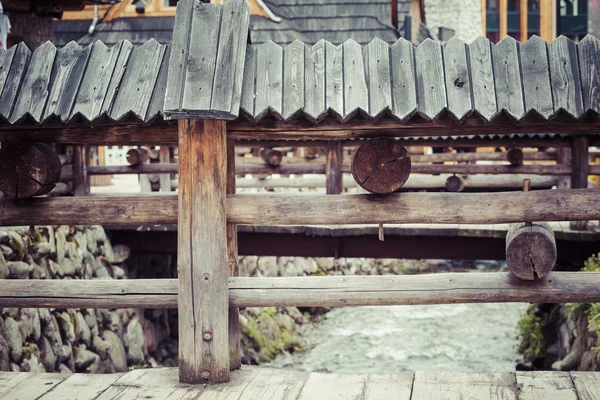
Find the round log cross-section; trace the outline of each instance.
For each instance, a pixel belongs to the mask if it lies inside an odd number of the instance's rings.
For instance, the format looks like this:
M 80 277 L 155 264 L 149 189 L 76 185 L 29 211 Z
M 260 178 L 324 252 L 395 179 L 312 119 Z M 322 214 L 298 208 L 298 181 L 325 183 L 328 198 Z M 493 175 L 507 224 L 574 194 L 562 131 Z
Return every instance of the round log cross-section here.
M 263 148 L 260 154 L 262 158 L 265 162 L 266 163 L 271 166 L 279 166 L 281 163 L 283 159 L 283 154 L 281 151 L 268 148 Z
M 352 175 L 356 182 L 364 189 L 372 193 L 381 194 L 386 194 L 394 192 L 401 188 L 408 179 L 411 171 L 411 161 L 406 148 L 390 139 L 381 137 L 368 140 L 358 148 L 352 162 Z
M 458 176 L 454 175 L 447 178 L 445 183 L 445 187 L 447 191 L 452 192 L 461 192 L 465 189 L 465 184 L 464 179 Z
M 522 149 L 518 148 L 510 148 L 507 152 L 506 154 L 506 158 L 508 162 L 512 165 L 518 166 L 523 165 L 524 155 Z
M 147 150 L 143 148 L 136 148 L 134 149 L 129 149 L 127 152 L 126 156 L 127 162 L 131 165 L 136 165 L 144 163 L 148 161 L 149 159 L 149 154 Z
M 532 280 L 542 277 L 550 272 L 556 264 L 557 256 L 557 249 L 554 234 L 550 226 L 546 223 L 534 223 L 532 224 L 522 223 L 511 225 L 506 237 L 506 260 L 509 267 L 514 274 L 518 277 L 525 280 Z
M 0 149 L 0 190 L 9 197 L 16 198 L 26 198 L 45 194 L 51 191 L 59 180 L 61 175 L 61 164 L 58 156 L 51 147 L 42 143 L 4 143 Z

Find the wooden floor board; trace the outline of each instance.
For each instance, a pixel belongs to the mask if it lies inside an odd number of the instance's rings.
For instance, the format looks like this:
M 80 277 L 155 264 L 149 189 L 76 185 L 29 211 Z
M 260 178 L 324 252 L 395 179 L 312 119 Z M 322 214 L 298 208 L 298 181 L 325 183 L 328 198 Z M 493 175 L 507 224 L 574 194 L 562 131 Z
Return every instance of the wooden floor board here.
M 287 370 L 278 370 L 267 368 L 260 368 L 254 378 L 247 386 L 239 398 L 239 400 L 267 399 L 272 400 L 293 400 L 297 399 L 310 375 L 308 372 L 302 372 Z
M 113 374 L 74 374 L 70 376 L 66 376 L 66 379 L 57 385 L 51 390 L 47 392 L 38 399 L 43 400 L 94 400 L 105 391 L 116 381 L 121 378 L 124 374 L 118 373 Z
M 575 388 L 577 392 L 579 400 L 593 400 L 600 399 L 600 372 L 571 372 L 570 374 Z
M 45 393 L 51 390 L 65 379 L 69 376 L 68 375 L 49 373 L 37 374 L 39 373 L 13 373 L 15 376 L 7 382 L 0 385 L 0 399 L 5 400 L 15 400 L 36 399 L 40 397 Z
M 414 373 L 410 372 L 404 373 L 368 374 L 364 394 L 364 400 L 410 400 L 411 396 L 413 381 L 414 377 Z
M 363 400 L 367 374 L 342 374 L 320 373 L 311 373 L 300 395 L 299 400 Z
M 517 372 L 516 374 L 518 387 L 520 392 L 519 397 L 520 400 L 578 400 L 577 394 L 572 382 L 571 377 L 568 372 L 538 371 L 533 372 Z
M 512 400 L 518 399 L 516 378 L 514 373 L 463 373 L 441 372 L 416 372 L 413 384 L 413 390 L 411 400 Z

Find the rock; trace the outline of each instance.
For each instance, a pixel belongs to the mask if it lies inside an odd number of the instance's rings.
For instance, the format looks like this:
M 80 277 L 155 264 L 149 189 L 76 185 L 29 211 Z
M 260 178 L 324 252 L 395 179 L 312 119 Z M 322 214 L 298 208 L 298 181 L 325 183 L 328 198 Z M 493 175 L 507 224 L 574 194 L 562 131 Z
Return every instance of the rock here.
M 25 372 L 38 373 L 42 373 L 46 372 L 46 370 L 44 366 L 35 355 L 32 354 L 30 358 L 24 360 L 21 369 Z
M 77 372 L 85 372 L 86 369 L 95 362 L 99 360 L 99 356 L 96 354 L 88 350 L 85 345 L 81 345 L 74 348 L 75 363 L 75 368 Z
M 3 254 L 0 251 L 0 279 L 5 279 L 9 277 L 9 270 L 7 262 Z
M 112 268 L 114 276 L 114 279 L 123 279 L 125 276 L 125 271 L 123 268 L 113 265 Z
M 137 319 L 133 319 L 127 326 L 126 332 L 123 338 L 125 346 L 127 350 L 127 358 L 130 363 L 135 364 L 140 364 L 144 362 L 145 356 L 144 332 L 141 325 Z
M 270 277 L 278 277 L 277 258 L 273 256 L 267 256 L 265 257 L 260 257 L 258 260 L 258 268 L 265 276 Z
M 34 279 L 46 279 L 47 276 L 46 269 L 39 264 L 32 260 L 29 263 L 32 268 L 31 278 Z M 45 260 L 43 258 L 39 260 L 41 262 Z
M 144 337 L 144 341 L 146 348 L 146 352 L 153 353 L 156 349 L 159 342 L 158 333 L 153 322 L 147 319 L 144 319 L 142 324 Z
M 96 316 L 93 309 L 85 309 L 82 313 L 83 316 L 92 334 L 98 334 L 98 330 Z
M 109 356 L 110 345 L 105 341 L 103 340 L 98 336 L 94 335 L 92 341 L 92 347 L 91 345 L 92 350 L 96 352 L 102 359 L 107 359 Z
M 14 279 L 28 279 L 29 275 L 33 270 L 32 266 L 24 262 L 20 261 L 8 261 L 7 264 L 9 272 L 9 276 Z
M 85 233 L 87 240 L 87 246 L 88 252 L 92 254 L 96 254 L 97 250 L 97 246 L 96 239 L 93 233 L 90 229 L 85 229 Z
M 15 363 L 11 363 L 10 366 L 10 371 L 15 372 L 21 372 L 21 368 L 16 364 Z
M 61 363 L 58 368 L 58 372 L 62 374 L 67 374 L 69 375 L 73 373 L 73 371 L 69 369 L 66 365 Z
M 5 339 L 1 333 L 0 335 L 0 371 L 9 371 L 10 369 L 10 352 L 11 354 L 10 348 L 8 343 Z
M 96 225 L 89 228 L 89 231 L 91 231 L 95 239 L 95 243 L 98 244 L 105 244 L 109 242 L 107 238 L 106 233 L 102 226 Z
M 17 363 L 21 362 L 23 355 L 23 342 L 18 323 L 11 317 L 7 317 L 4 322 L 3 336 L 8 344 L 10 351 L 10 355 L 12 360 Z
M 12 230 L 7 232 L 10 238 L 9 245 L 13 250 L 16 255 L 18 260 L 22 260 L 26 253 L 26 250 L 24 241 L 20 234 Z
M 61 336 L 66 339 L 70 344 L 74 343 L 76 339 L 74 326 L 68 313 L 67 312 L 64 312 L 57 314 L 57 321 L 60 328 Z
M 38 343 L 38 347 L 40 351 L 40 360 L 44 367 L 46 371 L 51 372 L 55 370 L 56 362 L 56 357 L 52 349 L 52 347 L 49 341 L 46 337 L 42 337 Z
M 108 330 L 103 332 L 103 340 L 110 346 L 108 351 L 110 360 L 114 366 L 116 372 L 124 372 L 128 371 L 127 364 L 127 357 L 124 346 L 120 339 L 114 332 Z
M 286 307 L 285 309 L 287 313 L 290 317 L 294 319 L 294 321 L 298 324 L 303 324 L 305 320 L 303 314 L 295 307 Z
M 60 333 L 59 325 L 54 315 L 49 314 L 50 316 L 50 322 L 43 322 L 42 332 L 44 337 L 48 339 L 52 347 L 53 352 L 58 358 L 59 362 L 64 361 L 69 354 L 65 354 L 63 350 L 63 342 Z M 42 313 L 41 320 L 46 321 L 46 317 Z M 69 349 L 71 347 L 67 346 Z
M 80 232 L 76 232 L 73 237 L 77 246 L 80 250 L 85 250 L 85 252 L 89 251 L 88 248 L 88 241 L 87 237 L 84 233 Z
M 76 272 L 76 267 L 74 263 L 71 259 L 65 257 L 59 267 L 59 275 L 62 276 L 75 276 Z
M 32 255 L 33 257 L 36 261 L 41 259 L 41 258 L 49 255 L 52 254 L 52 246 L 50 243 L 44 242 L 37 242 L 39 243 L 35 243 L 32 247 Z
M 126 261 L 129 257 L 131 253 L 131 251 L 129 247 L 125 245 L 119 244 L 115 245 L 112 249 L 113 251 L 113 261 L 111 261 L 115 264 L 120 264 Z
M 55 232 L 56 254 L 56 260 L 59 265 L 61 265 L 65 257 L 65 253 L 67 250 L 67 242 L 66 237 L 69 232 L 69 227 L 65 226 L 60 226 Z
M 8 244 L 10 241 L 10 236 L 9 236 L 7 231 L 1 230 L 0 231 L 0 244 Z
M 13 250 L 10 246 L 6 245 L 0 245 L 0 251 L 5 259 L 9 261 L 16 261 L 17 257 Z
M 91 332 L 87 322 L 81 313 L 78 310 L 75 314 L 76 321 L 75 328 L 75 335 L 77 339 L 82 341 L 86 346 L 91 347 Z
M 105 258 L 111 263 L 114 263 L 114 256 L 113 249 L 109 241 L 107 240 L 106 240 L 100 249 Z
M 41 333 L 41 325 L 37 309 L 33 308 L 25 308 L 21 310 L 20 318 L 18 322 L 22 338 L 25 340 L 29 339 L 30 337 L 36 342 L 40 339 Z

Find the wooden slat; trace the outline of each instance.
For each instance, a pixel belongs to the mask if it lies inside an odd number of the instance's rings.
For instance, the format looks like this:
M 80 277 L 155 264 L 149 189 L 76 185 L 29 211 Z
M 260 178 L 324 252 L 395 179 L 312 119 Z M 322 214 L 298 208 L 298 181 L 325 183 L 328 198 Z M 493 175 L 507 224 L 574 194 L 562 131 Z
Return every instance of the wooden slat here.
M 284 54 L 283 81 L 283 112 L 282 116 L 284 120 L 289 120 L 299 114 L 302 110 L 304 106 L 305 92 L 305 46 L 300 40 L 296 40 L 285 47 Z
M 369 111 L 369 96 L 367 86 L 362 46 L 353 40 L 350 39 L 343 43 L 343 79 L 344 101 L 344 111 L 343 120 L 347 121 L 360 112 L 367 115 Z
M 418 83 L 417 88 L 418 110 L 419 115 L 428 120 L 435 120 L 439 115 L 447 106 L 446 91 L 444 81 L 443 59 L 440 45 L 431 39 L 427 39 L 415 49 L 415 60 L 416 78 Z
M 364 55 L 368 89 L 369 111 L 369 116 L 374 119 L 378 119 L 392 107 L 391 92 L 390 57 L 390 51 L 388 43 L 378 38 L 374 38 L 369 44 L 364 47 Z
M 341 194 L 343 190 L 342 163 L 342 147 L 340 141 L 332 141 L 328 143 L 326 150 L 326 162 L 325 166 L 326 182 L 326 194 Z
M 257 47 L 256 86 L 256 91 L 254 119 L 259 121 L 268 111 L 274 115 L 281 118 L 283 95 L 282 91 L 283 87 L 283 51 L 280 46 L 271 41 L 267 42 Z
M 255 46 L 247 45 L 246 50 L 245 65 L 243 79 L 242 94 L 240 107 L 244 114 L 252 120 L 254 120 L 254 109 L 255 89 L 256 71 L 257 51 Z
M 305 88 L 304 115 L 310 120 L 315 123 L 321 120 L 327 114 L 327 110 L 325 88 L 325 52 L 326 42 L 321 40 L 313 46 L 305 48 L 305 79 Z
M 534 111 L 545 119 L 549 119 L 554 113 L 554 108 L 550 83 L 550 74 L 547 45 L 545 41 L 538 36 L 534 35 L 525 43 L 521 45 L 520 53 L 521 61 L 521 67 L 525 105 L 525 113 Z
M 5 85 L 9 74 L 14 56 L 18 46 L 12 46 L 10 49 L 6 50 L 2 47 L 0 50 L 0 96 L 2 93 Z
M 569 372 L 542 371 L 528 372 L 518 371 L 516 374 L 517 383 L 520 388 L 519 397 L 520 400 L 542 400 L 549 399 L 572 400 L 580 400 L 578 396 L 570 376 Z
M 162 368 L 156 369 L 135 369 L 123 376 L 98 396 L 95 400 L 130 399 L 155 398 L 167 398 L 175 400 L 181 399 L 186 391 L 190 391 L 190 396 L 200 393 L 201 389 L 194 389 L 189 387 L 183 387 L 177 380 L 177 369 L 173 368 L 166 369 Z
M 510 36 L 506 36 L 499 42 L 492 46 L 492 54 L 494 75 L 498 110 L 503 111 L 517 120 L 521 119 L 525 113 L 525 109 L 521 76 L 521 72 L 519 66 L 519 51 L 520 43 Z
M 473 102 L 471 96 L 471 85 L 466 44 L 455 36 L 442 46 L 443 52 L 445 76 L 445 82 L 448 99 L 448 111 L 457 121 L 461 121 L 473 110 Z
M 71 111 L 74 104 L 92 50 L 92 46 L 83 47 L 72 41 L 62 48 L 58 50 L 55 60 L 51 78 L 51 86 L 50 93 L 44 113 L 43 120 L 55 117 L 64 122 L 68 120 L 71 115 Z
M 591 400 L 595 399 L 600 398 L 600 375 L 595 372 L 580 372 L 572 371 L 570 374 L 575 388 L 580 400 Z
M 4 400 L 13 400 L 36 399 L 43 395 L 45 393 L 52 390 L 55 386 L 61 383 L 66 377 L 66 375 L 49 373 L 36 374 L 22 373 L 13 373 L 14 377 L 5 384 L 0 387 L 0 397 Z
M 472 80 L 473 102 L 474 113 L 476 113 L 486 121 L 490 121 L 498 114 L 493 71 L 492 60 L 492 49 L 490 41 L 487 38 L 479 37 L 469 44 L 469 56 Z
M 405 372 L 403 373 L 369 374 L 367 378 L 364 393 L 364 400 L 410 400 L 411 397 L 414 373 L 410 372 Z
M 598 72 L 600 68 L 600 40 L 591 35 L 587 35 L 584 39 L 577 43 L 577 47 L 579 56 L 582 89 L 584 112 L 592 111 L 600 115 L 600 75 Z
M 579 118 L 583 113 L 583 104 L 581 82 L 579 71 L 579 63 L 576 44 L 571 40 L 564 36 L 560 36 L 548 45 L 548 52 L 551 80 L 552 94 L 555 111 L 563 110 L 575 118 Z
M 145 118 L 145 122 L 148 123 L 158 116 L 163 116 L 165 94 L 168 84 L 168 61 L 170 58 L 170 54 L 172 45 L 168 43 L 165 47 L 163 58 L 155 85 Z
M 129 64 L 129 60 L 133 51 L 134 47 L 129 41 L 125 40 L 119 43 L 120 47 L 119 53 L 114 70 L 110 79 L 105 97 L 104 97 L 100 111 L 100 115 L 104 114 L 108 116 L 111 112 L 118 94 L 121 82 Z M 157 143 L 156 141 L 152 141 L 152 143 Z M 145 140 L 140 142 L 146 142 Z
M 248 385 L 239 398 L 239 400 L 269 399 L 278 400 L 297 400 L 301 391 L 309 377 L 309 373 L 289 370 L 275 370 L 267 368 L 258 368 L 258 372 L 254 378 Z
M 339 119 L 343 120 L 345 114 L 344 107 L 344 78 L 343 47 L 342 45 L 336 46 L 329 42 L 325 42 L 325 78 L 326 90 L 326 109 Z
M 57 51 L 56 47 L 50 42 L 46 42 L 35 51 L 31 57 L 28 69 L 23 81 L 23 85 L 18 94 L 15 106 L 11 114 L 10 123 L 15 123 L 29 115 L 34 121 L 39 123 L 49 94 L 48 88 L 54 59 Z
M 367 376 L 364 374 L 339 374 L 311 373 L 303 388 L 298 400 L 311 400 L 316 399 L 325 400 L 344 399 L 361 400 Z
M 41 400 L 94 400 L 111 385 L 121 378 L 124 374 L 116 373 L 111 373 L 107 374 L 76 374 L 66 377 L 66 379 L 42 396 L 37 399 Z
M 392 98 L 392 115 L 403 122 L 415 114 L 417 110 L 417 97 L 415 71 L 414 46 L 404 38 L 401 38 L 393 44 L 390 49 L 391 64 Z
M 5 73 L 7 73 L 6 77 L 0 76 L 0 79 L 5 79 L 4 84 L 0 98 L 0 116 L 1 116 L 8 120 L 9 119 L 20 89 L 21 88 L 21 84 L 27 71 L 27 67 L 31 56 L 31 52 L 23 41 L 17 45 L 12 57 L 12 61 L 10 58 L 11 53 L 10 50 L 6 52 L 2 60 L 6 59 L 7 63 L 2 63 L 3 68 L 9 67 L 11 69 Z M 9 59 L 12 63 L 8 63 Z
M 126 70 L 119 87 L 118 93 L 110 113 L 110 118 L 117 121 L 122 119 L 131 114 L 143 121 L 145 119 L 161 66 L 165 50 L 165 46 L 152 39 L 140 46 L 134 49 L 128 62 Z
M 516 380 L 514 373 L 463 373 L 441 372 L 416 372 L 413 385 L 412 400 L 426 400 L 438 398 L 441 393 L 445 400 L 480 399 L 509 400 L 520 398 Z
M 230 360 L 230 366 L 231 370 L 240 368 L 241 364 L 240 317 L 238 308 L 234 307 L 230 307 L 228 317 L 229 356 Z M 229 277 L 234 277 L 239 275 L 238 255 L 238 236 L 237 225 L 233 224 L 227 224 L 227 247 L 229 271 Z M 226 186 L 227 194 L 235 194 L 236 190 L 235 159 L 235 141 L 232 139 L 227 139 L 227 182 Z

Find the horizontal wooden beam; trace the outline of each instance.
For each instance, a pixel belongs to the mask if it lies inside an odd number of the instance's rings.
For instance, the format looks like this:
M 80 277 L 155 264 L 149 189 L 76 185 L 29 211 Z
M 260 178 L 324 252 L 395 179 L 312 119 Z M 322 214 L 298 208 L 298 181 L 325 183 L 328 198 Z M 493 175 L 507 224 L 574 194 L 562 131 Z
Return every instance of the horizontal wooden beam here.
M 571 175 L 571 167 L 564 165 L 545 165 L 541 164 L 531 165 L 517 165 L 467 164 L 448 165 L 440 164 L 413 164 L 411 167 L 411 173 L 432 174 L 446 173 L 463 175 L 486 174 L 492 174 L 496 175 L 503 174 L 522 174 L 545 175 L 559 176 L 560 175 Z
M 244 278 L 234 277 L 229 279 L 229 301 L 231 305 L 242 307 L 284 306 L 323 307 L 378 305 L 403 305 L 498 302 L 547 302 L 551 303 L 574 302 L 600 302 L 600 273 L 570 272 L 553 272 L 541 279 L 533 281 L 524 281 L 507 272 L 491 273 L 453 273 L 418 275 L 380 276 L 353 276 L 266 278 Z M 141 279 L 132 280 L 5 280 L 0 295 L 0 307 L 113 308 L 177 308 L 177 279 Z
M 150 174 L 173 173 L 178 173 L 178 163 L 156 163 L 154 164 L 121 165 L 114 165 L 88 166 L 87 171 L 88 175 L 107 175 L 130 174 Z

